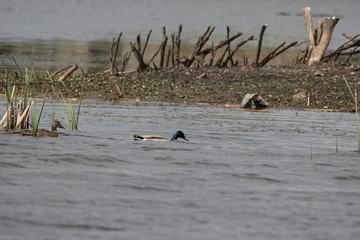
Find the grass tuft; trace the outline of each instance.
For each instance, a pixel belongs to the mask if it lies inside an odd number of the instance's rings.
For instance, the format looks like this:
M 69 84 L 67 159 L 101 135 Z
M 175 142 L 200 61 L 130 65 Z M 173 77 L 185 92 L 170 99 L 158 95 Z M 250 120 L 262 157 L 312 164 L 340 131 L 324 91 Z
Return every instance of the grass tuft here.
M 358 152 L 360 152 L 360 118 L 358 110 L 358 100 L 359 102 L 358 95 L 356 85 L 355 86 L 353 91 L 346 77 L 344 76 L 343 78 L 346 84 L 353 99 L 354 103 L 356 118 L 356 124 L 357 134 L 358 148 Z

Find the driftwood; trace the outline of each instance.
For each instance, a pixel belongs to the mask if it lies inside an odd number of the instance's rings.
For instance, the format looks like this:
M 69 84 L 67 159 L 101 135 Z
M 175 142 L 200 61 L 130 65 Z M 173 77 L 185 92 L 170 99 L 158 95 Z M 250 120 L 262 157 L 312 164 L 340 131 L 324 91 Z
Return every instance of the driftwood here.
M 324 18 L 318 21 L 317 29 L 313 29 L 311 14 L 310 7 L 306 7 L 308 8 L 303 9 L 304 20 L 305 22 L 305 26 L 307 34 L 307 47 L 306 52 L 304 58 L 304 62 L 309 65 L 320 62 L 323 58 L 329 44 L 335 27 L 339 20 L 339 17 L 328 18 Z
M 65 71 L 71 67 L 71 64 L 70 66 L 63 68 L 59 70 L 58 70 L 51 75 L 52 79 L 53 79 L 61 73 Z
M 75 65 L 74 65 L 67 69 L 67 71 L 65 71 L 65 73 L 59 77 L 58 81 L 61 81 L 59 82 L 66 80 L 72 73 L 76 71 L 79 67 L 76 63 Z

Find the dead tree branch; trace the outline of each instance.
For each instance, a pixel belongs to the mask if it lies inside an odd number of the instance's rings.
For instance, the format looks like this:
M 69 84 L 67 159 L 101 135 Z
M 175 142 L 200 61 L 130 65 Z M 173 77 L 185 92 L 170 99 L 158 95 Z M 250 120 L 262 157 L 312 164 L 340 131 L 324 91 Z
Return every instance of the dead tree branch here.
M 213 27 L 209 26 L 203 35 L 199 37 L 197 43 L 195 44 L 193 52 L 190 58 L 185 57 L 185 60 L 181 63 L 183 63 L 185 67 L 190 67 L 192 63 L 193 63 L 197 56 L 201 55 L 200 53 L 203 47 L 209 39 L 215 28 L 216 27 Z
M 222 67 L 226 67 L 228 62 L 231 60 L 232 60 L 232 58 L 241 46 L 242 46 L 249 41 L 250 41 L 254 40 L 254 36 L 249 37 L 247 40 L 245 40 L 236 45 L 235 49 L 229 53 L 228 57 L 225 60 L 222 64 Z M 234 63 L 231 64 L 234 66 Z
M 360 52 L 356 49 L 359 47 L 360 47 L 360 33 L 359 33 L 353 37 L 350 36 L 346 34 L 344 34 L 342 35 L 348 39 L 348 41 L 347 41 L 335 50 L 327 54 L 323 57 L 324 59 L 324 61 L 328 61 L 330 59 L 335 56 L 335 60 L 341 55 L 349 55 L 351 58 L 351 56 L 359 53 Z M 348 52 L 344 52 L 348 50 L 350 50 Z
M 118 72 L 117 63 L 116 59 L 117 59 L 118 52 L 120 41 L 122 34 L 122 32 L 121 32 L 118 37 L 116 43 L 114 37 L 113 40 L 112 45 L 110 51 L 110 71 L 114 74 Z M 115 46 L 115 50 L 114 48 Z
M 133 44 L 131 41 L 130 43 L 132 51 L 134 54 L 139 64 L 137 71 L 140 72 L 147 70 L 149 68 L 149 64 L 146 64 L 144 59 L 144 55 L 150 38 L 152 31 L 153 30 L 150 30 L 148 35 L 143 49 L 141 49 L 141 38 L 139 34 L 137 37 L 136 44 Z
M 166 49 L 166 45 L 168 40 L 168 38 L 166 34 L 166 29 L 164 25 L 163 30 L 163 40 L 161 44 L 160 62 L 160 68 L 163 68 L 164 66 L 164 61 Z
M 130 59 L 132 51 L 128 51 L 130 52 L 126 52 L 123 57 L 122 69 L 120 70 L 123 72 L 125 72 L 126 69 Z
M 262 26 L 260 32 L 257 51 L 255 62 L 255 66 L 259 66 L 259 60 L 261 52 L 263 37 L 265 31 L 268 25 L 266 24 Z
M 276 57 L 288 49 L 296 45 L 297 45 L 298 41 L 297 43 L 296 41 L 291 43 L 288 45 L 284 45 L 287 43 L 285 42 L 283 43 L 278 47 L 270 53 L 265 57 L 264 58 L 258 65 L 260 67 L 261 67 L 265 66 L 268 62 Z
M 177 67 L 179 67 L 180 61 L 180 57 L 181 41 L 182 27 L 182 23 L 181 25 L 179 25 L 178 33 L 176 37 L 175 38 L 176 51 L 175 54 L 175 59 Z
M 305 63 L 311 65 L 311 64 L 320 62 L 323 58 L 329 44 L 335 27 L 339 20 L 338 17 L 329 18 L 325 18 L 318 21 L 317 29 L 313 29 L 312 22 L 310 7 L 303 9 L 304 20 L 305 22 L 305 26 L 307 33 L 307 49 L 304 58 Z

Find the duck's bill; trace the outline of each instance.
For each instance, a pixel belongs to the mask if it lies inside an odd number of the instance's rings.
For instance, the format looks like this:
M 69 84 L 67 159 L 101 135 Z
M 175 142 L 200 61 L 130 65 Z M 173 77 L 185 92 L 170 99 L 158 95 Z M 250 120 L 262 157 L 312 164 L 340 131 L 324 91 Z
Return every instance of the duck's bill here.
M 191 141 L 185 137 L 183 139 L 186 141 Z

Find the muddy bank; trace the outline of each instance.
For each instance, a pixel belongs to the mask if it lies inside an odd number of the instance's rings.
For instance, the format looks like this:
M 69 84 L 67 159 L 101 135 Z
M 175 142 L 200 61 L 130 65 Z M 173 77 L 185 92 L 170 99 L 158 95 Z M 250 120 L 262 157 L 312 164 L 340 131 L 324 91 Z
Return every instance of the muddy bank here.
M 140 73 L 126 73 L 115 76 L 105 72 L 85 75 L 79 74 L 73 76 L 62 83 L 44 76 L 37 76 L 32 85 L 32 96 L 37 97 L 43 97 L 56 98 L 53 88 L 62 93 L 64 97 L 80 97 L 96 99 L 112 100 L 133 99 L 149 101 L 193 103 L 230 104 L 239 104 L 246 93 L 259 93 L 271 106 L 280 107 L 299 107 L 329 109 L 344 111 L 354 111 L 354 103 L 344 80 L 346 78 L 352 86 L 358 85 L 360 78 L 360 72 L 358 67 L 327 65 L 321 65 L 309 67 L 304 65 L 290 65 L 288 66 L 271 66 L 260 68 L 247 67 L 225 68 L 190 68 L 170 69 Z M 17 84 L 21 89 L 23 82 L 13 76 L 13 82 Z

